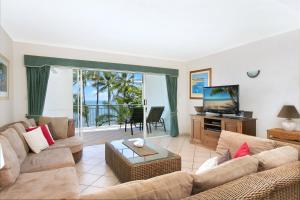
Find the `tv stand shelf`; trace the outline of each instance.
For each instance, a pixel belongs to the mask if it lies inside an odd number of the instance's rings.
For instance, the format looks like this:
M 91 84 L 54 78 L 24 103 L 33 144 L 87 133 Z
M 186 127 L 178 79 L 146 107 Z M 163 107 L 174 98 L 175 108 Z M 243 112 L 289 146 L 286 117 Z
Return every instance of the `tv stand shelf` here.
M 190 143 L 200 143 L 212 148 L 216 148 L 222 130 L 225 130 L 249 135 L 256 136 L 256 118 L 243 118 L 235 117 L 233 118 L 221 116 L 198 115 L 191 115 L 191 130 Z

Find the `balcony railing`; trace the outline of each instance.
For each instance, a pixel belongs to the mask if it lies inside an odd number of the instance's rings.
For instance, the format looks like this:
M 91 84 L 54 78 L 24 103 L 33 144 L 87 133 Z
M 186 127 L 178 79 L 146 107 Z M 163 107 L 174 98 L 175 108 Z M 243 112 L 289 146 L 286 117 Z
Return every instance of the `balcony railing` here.
M 131 105 L 125 104 L 100 104 L 96 105 L 83 105 L 82 112 L 82 121 L 83 127 L 92 127 L 106 125 L 112 125 L 121 124 L 130 116 L 131 108 L 136 107 L 140 107 L 143 105 L 139 104 L 129 104 Z M 78 127 L 79 123 L 80 117 L 78 110 L 78 105 L 73 105 L 73 113 L 76 127 Z

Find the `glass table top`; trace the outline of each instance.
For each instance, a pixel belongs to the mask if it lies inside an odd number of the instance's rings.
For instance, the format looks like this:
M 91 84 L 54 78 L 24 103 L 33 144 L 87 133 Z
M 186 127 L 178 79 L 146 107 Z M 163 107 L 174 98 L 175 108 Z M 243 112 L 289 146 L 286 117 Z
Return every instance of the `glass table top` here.
M 115 149 L 132 164 L 136 164 L 148 162 L 163 159 L 170 158 L 179 156 L 165 149 L 146 140 L 145 141 L 145 145 L 157 152 L 157 154 L 145 156 L 141 156 L 137 154 L 127 146 L 124 144 L 123 143 L 124 140 L 117 140 L 109 142 Z M 136 139 L 138 138 L 133 138 Z

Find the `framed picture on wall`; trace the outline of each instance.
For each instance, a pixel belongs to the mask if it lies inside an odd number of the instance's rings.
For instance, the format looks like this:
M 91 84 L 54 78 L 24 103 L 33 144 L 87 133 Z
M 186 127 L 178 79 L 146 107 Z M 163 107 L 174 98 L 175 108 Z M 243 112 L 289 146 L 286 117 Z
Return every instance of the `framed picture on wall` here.
M 198 70 L 192 71 L 190 71 L 190 99 L 202 99 L 203 97 L 203 87 L 211 86 L 212 72 L 211 68 L 207 68 L 205 69 Z
M 7 99 L 8 99 L 9 95 L 9 87 L 8 83 L 9 83 L 8 77 L 8 73 L 9 69 L 8 70 L 9 65 L 9 61 L 5 57 L 0 54 L 0 100 Z

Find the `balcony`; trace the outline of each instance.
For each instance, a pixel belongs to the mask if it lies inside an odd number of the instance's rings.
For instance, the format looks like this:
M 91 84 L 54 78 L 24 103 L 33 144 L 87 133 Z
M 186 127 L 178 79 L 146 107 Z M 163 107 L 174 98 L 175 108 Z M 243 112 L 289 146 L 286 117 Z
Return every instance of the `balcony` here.
M 83 107 L 83 114 L 82 119 L 83 125 L 81 129 L 85 147 L 86 146 L 97 144 L 102 144 L 108 141 L 120 139 L 126 139 L 139 137 L 143 137 L 143 130 L 140 129 L 138 124 L 133 129 L 135 134 L 131 135 L 129 128 L 126 133 L 124 129 L 125 128 L 124 123 L 125 119 L 129 118 L 131 110 L 131 108 L 137 107 L 141 107 L 141 104 L 130 105 L 124 104 L 99 104 L 97 105 L 87 105 Z M 152 131 L 149 135 L 150 137 L 166 135 L 167 133 L 163 131 L 160 127 Z M 80 117 L 77 111 L 78 106 L 74 104 L 74 120 L 77 128 L 78 126 Z
M 131 108 L 138 107 L 142 107 L 142 105 L 140 104 L 135 104 L 131 105 L 125 104 L 99 104 L 97 105 L 83 105 L 82 112 L 82 128 L 89 128 L 113 126 L 119 125 L 121 127 L 125 120 L 130 117 L 130 112 Z M 76 127 L 80 127 L 79 126 L 80 115 L 78 113 L 78 105 L 73 105 L 73 119 L 74 117 Z

